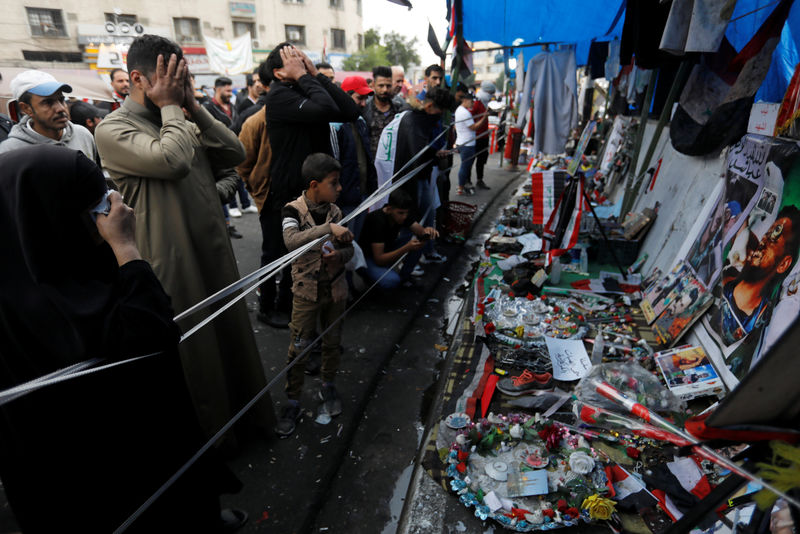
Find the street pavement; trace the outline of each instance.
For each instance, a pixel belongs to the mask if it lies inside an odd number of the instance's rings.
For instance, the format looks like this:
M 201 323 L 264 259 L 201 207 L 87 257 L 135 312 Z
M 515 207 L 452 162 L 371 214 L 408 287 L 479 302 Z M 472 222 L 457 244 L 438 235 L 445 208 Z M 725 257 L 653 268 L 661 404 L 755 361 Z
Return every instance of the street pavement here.
M 430 410 L 441 390 L 439 381 L 449 353 L 447 348 L 470 276 L 471 266 L 478 258 L 483 239 L 476 237 L 466 240 L 440 241 L 436 248 L 449 259 L 445 264 L 427 265 L 419 288 L 369 293 L 348 312 L 344 325 L 342 365 L 336 381 L 344 412 L 327 424 L 316 423 L 318 403 L 313 398 L 321 385 L 318 377 L 306 376 L 302 403 L 304 414 L 294 434 L 285 440 L 270 436 L 243 443 L 240 453 L 228 463 L 245 485 L 240 494 L 223 496 L 223 505 L 246 510 L 250 521 L 239 531 L 282 534 L 316 532 L 339 533 L 394 533 L 401 518 L 405 498 L 412 480 L 413 467 L 430 419 Z M 486 225 L 492 222 L 520 181 L 520 171 L 499 168 L 499 155 L 490 156 L 486 169 L 486 183 L 493 189 L 462 197 L 455 196 L 457 166 L 451 172 L 451 199 L 478 205 L 475 223 Z M 270 327 L 256 321 L 257 301 L 253 292 L 246 299 L 267 380 L 271 380 L 285 365 L 290 331 Z M 257 214 L 247 214 L 231 221 L 245 237 L 232 242 L 241 275 L 249 273 L 259 267 L 261 235 Z M 16 531 L 16 527 L 4 496 L 0 492 L 0 534 Z M 285 402 L 282 379 L 271 392 L 277 415 Z M 413 486 L 428 483 L 415 474 Z M 448 504 L 446 498 L 435 506 Z

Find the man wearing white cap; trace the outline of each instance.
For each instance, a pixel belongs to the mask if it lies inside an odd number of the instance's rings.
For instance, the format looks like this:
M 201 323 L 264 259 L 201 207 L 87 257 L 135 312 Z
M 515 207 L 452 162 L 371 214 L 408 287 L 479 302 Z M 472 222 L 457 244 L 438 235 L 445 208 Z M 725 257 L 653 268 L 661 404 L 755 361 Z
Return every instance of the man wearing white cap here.
M 0 153 L 36 144 L 54 144 L 81 151 L 93 161 L 97 160 L 97 152 L 92 134 L 86 128 L 70 123 L 68 108 L 63 93 L 72 91 L 72 86 L 57 81 L 51 74 L 36 70 L 29 70 L 21 73 L 12 80 L 10 85 L 14 98 L 18 102 L 19 110 L 25 115 L 19 124 L 13 127 L 7 139 L 0 144 Z

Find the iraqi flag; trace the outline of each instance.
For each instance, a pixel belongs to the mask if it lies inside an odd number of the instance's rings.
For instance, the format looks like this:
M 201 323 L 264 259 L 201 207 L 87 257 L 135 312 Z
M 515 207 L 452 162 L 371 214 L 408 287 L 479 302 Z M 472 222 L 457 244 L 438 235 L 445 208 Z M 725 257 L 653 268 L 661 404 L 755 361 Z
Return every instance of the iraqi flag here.
M 644 482 L 651 488 L 654 495 L 658 498 L 660 507 L 675 521 L 679 519 L 690 509 L 711 492 L 712 487 L 701 469 L 695 456 L 690 456 L 683 458 L 677 458 L 673 461 L 658 465 L 653 468 L 650 475 L 644 475 Z M 704 529 L 708 528 L 716 522 L 716 516 L 711 512 L 697 526 Z
M 611 497 L 617 502 L 620 508 L 624 510 L 631 510 L 652 507 L 658 504 L 658 499 L 648 491 L 644 483 L 636 477 L 617 464 L 613 464 L 605 467 Z
M 532 172 L 531 177 L 532 181 L 531 198 L 533 206 L 533 225 L 544 225 L 550 218 L 565 188 L 568 177 L 567 173 L 563 171 L 551 171 Z M 535 160 L 531 159 L 531 163 Z
M 544 239 L 543 250 L 548 252 L 548 260 L 552 261 L 554 257 L 561 256 L 577 244 L 580 227 L 580 222 L 584 211 L 589 209 L 583 193 L 583 181 L 580 177 L 570 181 L 561 195 L 544 229 Z

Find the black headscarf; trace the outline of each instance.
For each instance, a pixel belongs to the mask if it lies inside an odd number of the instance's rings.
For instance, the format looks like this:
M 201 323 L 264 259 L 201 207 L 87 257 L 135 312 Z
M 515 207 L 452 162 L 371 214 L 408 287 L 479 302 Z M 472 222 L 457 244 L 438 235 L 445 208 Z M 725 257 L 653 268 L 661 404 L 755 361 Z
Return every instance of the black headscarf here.
M 0 406 L 0 475 L 10 504 L 22 530 L 28 533 L 70 532 L 103 533 L 113 531 L 201 446 L 202 436 L 183 377 L 177 350 L 177 332 L 168 298 L 148 264 L 140 259 L 119 267 L 109 246 L 101 240 L 87 211 L 98 203 L 107 189 L 100 169 L 80 152 L 61 147 L 37 146 L 0 155 L 0 347 L 0 390 L 94 357 L 117 359 L 153 353 L 158 355 L 42 388 Z M 205 457 L 184 475 L 133 525 L 129 532 L 204 532 L 219 518 L 218 488 L 236 489 L 238 483 L 222 464 Z
M 5 387 L 28 380 L 93 356 L 102 356 L 103 316 L 112 295 L 117 265 L 110 247 L 101 241 L 88 212 L 103 197 L 107 184 L 100 169 L 80 152 L 62 147 L 40 145 L 0 154 L 0 247 L 4 257 L 0 264 L 0 364 L 0 386 Z

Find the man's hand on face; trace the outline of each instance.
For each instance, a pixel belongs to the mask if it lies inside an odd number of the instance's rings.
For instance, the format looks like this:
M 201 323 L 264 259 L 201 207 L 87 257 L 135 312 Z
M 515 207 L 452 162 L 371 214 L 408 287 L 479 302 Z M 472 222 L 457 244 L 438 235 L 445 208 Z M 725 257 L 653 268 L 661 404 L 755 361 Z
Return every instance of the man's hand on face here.
M 170 105 L 180 106 L 184 103 L 186 86 L 185 81 L 187 77 L 188 68 L 184 59 L 178 61 L 176 55 L 172 54 L 166 66 L 162 55 L 158 55 L 156 69 L 153 76 L 154 82 L 150 82 L 146 76 L 142 75 L 141 79 L 144 87 L 145 95 L 159 108 Z
M 193 115 L 199 111 L 200 106 L 195 96 L 195 91 L 190 77 L 186 76 L 185 82 L 183 108 L 189 113 Z
M 313 63 L 304 52 L 292 46 L 293 51 L 300 56 L 303 61 L 306 71 L 312 76 L 316 77 L 318 71 Z
M 283 80 L 292 82 L 296 81 L 302 76 L 308 72 L 303 59 L 297 49 L 288 46 L 280 49 L 280 54 L 283 64 Z

